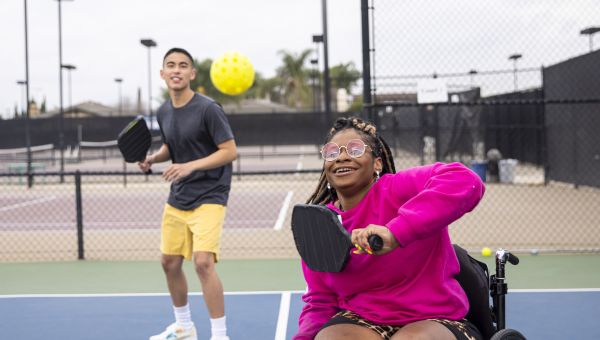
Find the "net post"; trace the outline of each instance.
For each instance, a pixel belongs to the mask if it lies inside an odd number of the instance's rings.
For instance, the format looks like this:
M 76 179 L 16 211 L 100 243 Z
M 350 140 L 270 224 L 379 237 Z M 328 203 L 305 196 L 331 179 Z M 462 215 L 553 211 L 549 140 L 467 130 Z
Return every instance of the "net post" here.
M 76 201 L 76 208 L 77 230 L 78 254 L 78 260 L 85 260 L 84 253 L 83 227 L 82 208 L 81 180 L 81 173 L 78 169 L 75 174 Z
M 126 187 L 127 187 L 127 164 L 125 160 L 123 160 L 123 186 Z

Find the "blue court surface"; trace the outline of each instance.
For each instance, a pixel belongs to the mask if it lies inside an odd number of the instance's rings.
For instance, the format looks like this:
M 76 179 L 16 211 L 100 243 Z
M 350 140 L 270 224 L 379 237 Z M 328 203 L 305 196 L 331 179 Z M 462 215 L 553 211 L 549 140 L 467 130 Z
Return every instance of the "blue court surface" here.
M 0 338 L 34 340 L 40 339 L 81 340 L 123 340 L 146 339 L 151 335 L 160 332 L 173 318 L 169 296 L 165 294 L 111 294 L 87 295 L 0 295 Z M 600 313 L 600 289 L 567 290 L 513 290 L 507 296 L 507 326 L 519 330 L 529 339 L 600 339 L 600 325 L 597 318 Z M 226 293 L 225 300 L 229 335 L 232 340 L 279 340 L 290 339 L 297 329 L 297 321 L 302 307 L 301 292 L 257 292 L 253 293 Z M 192 315 L 199 333 L 199 339 L 210 339 L 208 317 L 201 295 L 192 294 L 190 301 Z

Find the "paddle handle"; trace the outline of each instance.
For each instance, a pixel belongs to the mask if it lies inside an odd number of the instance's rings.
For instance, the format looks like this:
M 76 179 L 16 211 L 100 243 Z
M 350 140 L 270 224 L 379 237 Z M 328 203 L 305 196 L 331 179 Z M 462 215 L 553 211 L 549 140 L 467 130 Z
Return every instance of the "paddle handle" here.
M 383 245 L 383 241 L 381 237 L 379 235 L 373 234 L 368 237 L 368 242 L 370 246 L 373 251 L 378 251 L 382 249 Z

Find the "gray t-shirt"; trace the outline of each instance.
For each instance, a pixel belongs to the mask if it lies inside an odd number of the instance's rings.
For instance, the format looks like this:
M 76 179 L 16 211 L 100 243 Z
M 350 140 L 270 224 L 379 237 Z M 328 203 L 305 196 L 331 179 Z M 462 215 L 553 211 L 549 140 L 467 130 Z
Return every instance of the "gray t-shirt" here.
M 157 117 L 163 142 L 168 145 L 172 163 L 184 163 L 206 157 L 218 150 L 218 145 L 234 138 L 233 134 L 227 119 L 220 105 L 208 97 L 195 93 L 193 98 L 184 107 L 178 108 L 173 107 L 171 99 L 162 104 L 157 113 Z M 181 210 L 191 210 L 205 203 L 210 203 L 226 205 L 231 185 L 232 171 L 232 164 L 230 163 L 221 167 L 203 171 L 196 171 L 179 181 L 172 183 L 168 200 L 169 204 Z

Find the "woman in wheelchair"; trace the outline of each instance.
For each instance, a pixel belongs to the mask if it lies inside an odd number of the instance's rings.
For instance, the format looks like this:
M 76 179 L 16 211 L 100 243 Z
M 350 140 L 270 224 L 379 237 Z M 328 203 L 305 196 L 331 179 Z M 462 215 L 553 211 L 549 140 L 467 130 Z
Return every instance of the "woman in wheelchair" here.
M 322 175 L 316 189 L 307 202 L 311 204 L 321 204 L 338 213 L 356 248 L 341 273 L 313 272 L 303 261 L 302 268 L 308 289 L 302 298 L 305 303 L 299 319 L 299 328 L 293 339 L 345 339 L 377 340 L 386 339 L 483 339 L 481 332 L 466 317 L 469 307 L 467 295 L 455 277 L 459 272 L 459 262 L 448 233 L 448 225 L 475 208 L 484 194 L 484 185 L 475 173 L 460 163 L 439 163 L 407 169 L 396 172 L 391 152 L 385 141 L 376 132 L 375 126 L 358 118 L 339 118 L 330 131 L 321 152 L 324 159 Z M 383 238 L 383 248 L 376 252 L 372 251 L 367 240 L 373 233 Z

